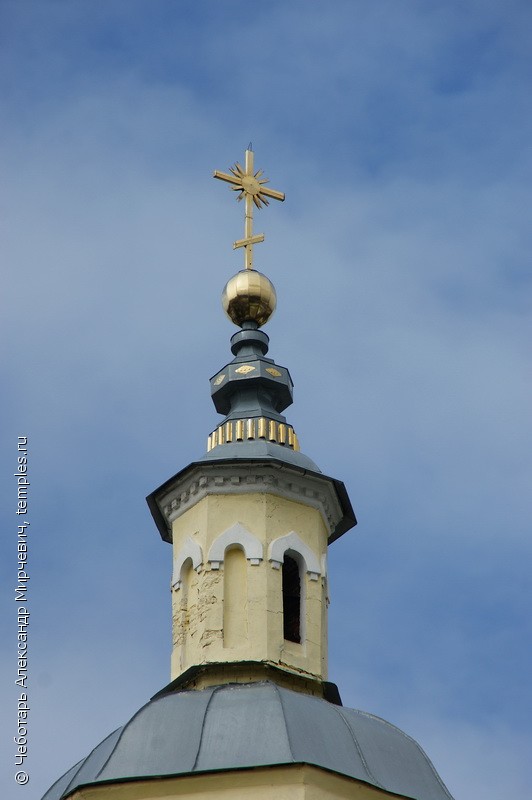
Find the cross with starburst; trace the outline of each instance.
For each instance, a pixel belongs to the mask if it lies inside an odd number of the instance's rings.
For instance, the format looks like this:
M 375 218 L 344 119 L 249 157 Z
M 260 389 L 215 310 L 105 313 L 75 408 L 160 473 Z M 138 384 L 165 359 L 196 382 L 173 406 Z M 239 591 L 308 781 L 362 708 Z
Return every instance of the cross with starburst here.
M 264 185 L 269 183 L 268 179 L 262 178 L 263 170 L 259 170 L 254 174 L 254 155 L 251 144 L 245 152 L 245 169 L 237 162 L 230 170 L 230 174 L 218 171 L 214 171 L 213 177 L 228 182 L 232 190 L 239 192 L 238 201 L 245 199 L 245 221 L 244 238 L 234 242 L 233 249 L 245 247 L 245 269 L 253 269 L 253 245 L 264 241 L 264 234 L 253 235 L 253 207 L 256 206 L 258 210 L 264 205 L 269 205 L 269 197 L 283 202 L 285 198 L 284 193 L 269 188 Z

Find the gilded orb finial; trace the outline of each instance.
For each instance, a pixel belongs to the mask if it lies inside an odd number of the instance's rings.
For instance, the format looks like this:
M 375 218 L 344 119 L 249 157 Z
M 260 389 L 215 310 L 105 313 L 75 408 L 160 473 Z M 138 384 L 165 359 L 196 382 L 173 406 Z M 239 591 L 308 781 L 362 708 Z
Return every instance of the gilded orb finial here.
M 263 170 L 254 171 L 254 154 L 250 143 L 245 153 L 245 170 L 238 162 L 229 170 L 231 174 L 214 171 L 214 177 L 229 183 L 232 190 L 238 192 L 238 201 L 245 200 L 245 219 L 244 238 L 234 242 L 233 249 L 244 247 L 244 269 L 230 279 L 223 290 L 222 304 L 227 315 L 235 324 L 241 327 L 247 322 L 251 322 L 260 327 L 265 324 L 274 312 L 276 304 L 276 294 L 274 286 L 267 277 L 253 268 L 253 246 L 265 240 L 264 234 L 253 235 L 253 214 L 254 206 L 258 209 L 270 204 L 268 198 L 284 201 L 285 197 L 284 193 L 266 187 L 267 179 L 262 177 Z
M 233 323 L 241 327 L 247 322 L 255 322 L 257 327 L 263 326 L 273 314 L 276 306 L 276 294 L 274 286 L 268 278 L 257 270 L 245 269 L 239 272 L 228 281 L 222 293 L 222 305 L 227 315 Z
M 267 178 L 262 178 L 263 170 L 259 170 L 254 173 L 254 155 L 250 144 L 245 153 L 245 169 L 237 162 L 230 170 L 230 174 L 214 170 L 213 177 L 231 183 L 231 189 L 238 192 L 238 202 L 245 198 L 245 221 L 244 238 L 234 242 L 233 249 L 245 247 L 245 269 L 253 270 L 253 245 L 264 241 L 264 234 L 253 235 L 253 205 L 259 209 L 269 204 L 269 197 L 283 202 L 285 198 L 284 193 L 269 188 L 264 185 L 269 182 Z

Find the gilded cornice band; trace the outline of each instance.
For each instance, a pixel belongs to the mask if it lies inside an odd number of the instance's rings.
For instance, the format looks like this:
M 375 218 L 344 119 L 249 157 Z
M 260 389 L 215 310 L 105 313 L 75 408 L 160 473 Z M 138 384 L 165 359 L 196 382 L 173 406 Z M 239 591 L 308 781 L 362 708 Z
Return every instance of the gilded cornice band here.
M 300 450 L 298 439 L 292 426 L 286 423 L 282 423 L 266 418 L 253 418 L 233 420 L 224 423 L 214 430 L 208 437 L 207 452 L 220 445 L 251 440 L 263 440 L 285 446 L 297 452 Z

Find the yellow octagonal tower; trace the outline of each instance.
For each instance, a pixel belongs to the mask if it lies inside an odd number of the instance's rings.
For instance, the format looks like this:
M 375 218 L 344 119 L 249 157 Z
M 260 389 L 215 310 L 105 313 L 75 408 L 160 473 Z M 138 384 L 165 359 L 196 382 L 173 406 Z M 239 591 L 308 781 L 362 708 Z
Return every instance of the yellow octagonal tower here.
M 211 398 L 223 419 L 209 435 L 205 455 L 172 477 L 146 498 L 161 537 L 173 545 L 173 562 L 171 583 L 173 640 L 170 682 L 125 725 L 111 734 L 46 792 L 43 800 L 150 800 L 156 798 L 191 800 L 236 800 L 357 798 L 363 800 L 394 797 L 415 800 L 453 800 L 432 765 L 417 743 L 394 726 L 368 713 L 343 708 L 337 687 L 327 681 L 327 546 L 357 523 L 344 484 L 323 474 L 312 460 L 300 451 L 297 435 L 283 413 L 292 401 L 292 381 L 288 370 L 267 357 L 269 340 L 261 328 L 275 310 L 276 294 L 270 280 L 253 268 L 253 249 L 265 236 L 253 234 L 253 210 L 285 195 L 267 187 L 261 170 L 255 172 L 251 147 L 246 152 L 245 167 L 237 163 L 228 173 L 214 172 L 245 200 L 245 236 L 233 245 L 244 250 L 244 269 L 228 281 L 222 296 L 223 309 L 239 328 L 230 341 L 233 359 L 211 378 Z

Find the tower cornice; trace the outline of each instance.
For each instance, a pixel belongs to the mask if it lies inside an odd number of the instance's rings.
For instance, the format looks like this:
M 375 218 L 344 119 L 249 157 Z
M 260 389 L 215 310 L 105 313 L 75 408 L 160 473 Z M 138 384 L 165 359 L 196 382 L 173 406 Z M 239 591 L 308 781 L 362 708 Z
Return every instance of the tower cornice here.
M 331 543 L 357 524 L 356 518 L 344 484 L 340 481 L 318 472 L 311 471 L 277 459 L 238 458 L 194 462 L 168 480 L 147 497 L 147 502 L 160 534 L 164 541 L 172 542 L 172 522 L 206 496 L 211 495 L 262 493 L 273 494 L 313 507 L 320 511 L 328 530 L 328 543 Z

